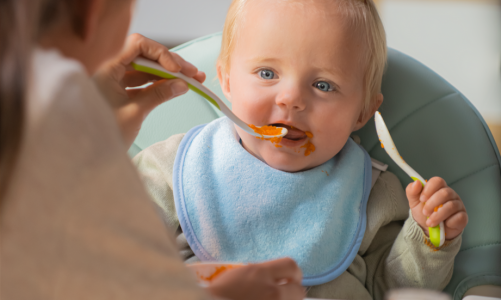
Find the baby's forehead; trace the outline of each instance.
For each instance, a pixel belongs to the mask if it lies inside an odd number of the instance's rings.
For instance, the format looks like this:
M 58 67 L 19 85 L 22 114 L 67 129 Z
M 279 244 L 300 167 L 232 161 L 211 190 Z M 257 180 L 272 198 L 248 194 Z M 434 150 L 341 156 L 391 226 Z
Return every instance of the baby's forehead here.
M 322 26 L 328 28 L 333 26 L 344 31 L 349 34 L 361 37 L 366 34 L 359 24 L 358 19 L 362 17 L 350 9 L 345 4 L 347 0 L 246 0 L 241 10 L 239 18 L 236 19 L 237 27 L 243 28 L 256 26 L 256 22 L 261 22 L 268 17 L 275 15 L 274 21 L 291 19 L 302 24 L 300 25 L 313 28 L 316 26 Z M 314 20 L 314 22 L 307 22 L 306 20 Z M 285 16 L 289 18 L 280 18 Z M 315 35 L 315 32 L 310 33 Z
M 251 11 L 255 9 L 262 12 L 277 10 L 283 13 L 302 15 L 307 13 L 314 14 L 320 17 L 331 17 L 339 14 L 342 15 L 348 15 L 347 12 L 349 11 L 348 6 L 344 5 L 345 2 L 350 1 L 357 1 L 355 0 L 245 0 L 242 8 L 242 12 Z
M 328 46 L 334 46 L 339 43 L 343 43 L 345 47 L 362 48 L 366 35 L 361 26 L 357 26 L 356 17 L 349 13 L 335 0 L 246 0 L 241 13 L 241 17 L 236 20 L 238 29 L 236 39 L 246 39 L 246 42 L 253 41 L 262 42 L 262 36 L 272 36 L 272 42 L 290 39 L 290 35 L 303 36 L 303 41 L 295 46 L 304 48 L 307 42 L 316 43 L 317 47 Z

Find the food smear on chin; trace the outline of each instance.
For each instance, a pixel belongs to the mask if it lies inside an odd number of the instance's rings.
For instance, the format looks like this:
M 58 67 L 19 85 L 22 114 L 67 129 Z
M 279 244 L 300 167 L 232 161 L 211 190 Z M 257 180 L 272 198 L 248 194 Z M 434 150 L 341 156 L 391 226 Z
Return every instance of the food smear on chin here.
M 283 146 L 279 145 L 280 141 L 281 143 L 282 137 L 279 137 L 265 138 L 264 135 L 273 136 L 279 135 L 282 133 L 282 129 L 278 127 L 274 126 L 268 126 L 270 125 L 263 126 L 259 128 L 254 125 L 250 124 L 249 123 L 249 127 L 253 129 L 254 131 L 255 132 L 261 135 L 261 137 L 257 137 L 255 138 L 263 140 L 267 140 L 269 141 L 275 145 L 275 147 L 280 148 Z
M 309 155 L 316 150 L 316 146 L 315 148 L 314 143 L 313 145 L 309 139 L 308 142 L 304 145 L 299 148 L 306 148 L 304 155 L 307 156 Z M 313 134 L 311 132 L 307 131 L 305 133 L 308 138 L 313 138 Z
M 310 154 L 316 150 L 316 147 L 311 143 L 312 142 L 308 140 L 308 142 L 299 148 L 306 148 L 304 155 L 307 156 L 311 155 Z

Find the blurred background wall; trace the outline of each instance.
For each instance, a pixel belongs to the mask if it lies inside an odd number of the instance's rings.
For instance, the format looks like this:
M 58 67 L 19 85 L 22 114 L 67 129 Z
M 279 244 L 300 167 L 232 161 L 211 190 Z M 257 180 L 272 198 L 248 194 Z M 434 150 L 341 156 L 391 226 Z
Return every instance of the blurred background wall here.
M 442 76 L 463 93 L 477 108 L 488 123 L 499 147 L 501 147 L 501 0 L 376 0 L 387 32 L 388 45 L 417 59 Z M 171 47 L 201 36 L 222 30 L 226 12 L 232 0 L 138 0 L 135 17 L 131 27 L 131 32 L 138 32 Z

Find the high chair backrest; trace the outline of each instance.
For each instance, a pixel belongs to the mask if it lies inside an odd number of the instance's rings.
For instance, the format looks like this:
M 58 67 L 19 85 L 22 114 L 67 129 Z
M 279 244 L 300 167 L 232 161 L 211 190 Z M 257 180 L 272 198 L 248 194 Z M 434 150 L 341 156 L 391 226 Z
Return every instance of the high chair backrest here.
M 411 166 L 425 178 L 440 176 L 460 195 L 466 206 L 469 216 L 469 223 L 464 232 L 460 253 L 456 257 L 453 277 L 445 291 L 459 300 L 469 288 L 487 284 L 501 286 L 501 158 L 492 136 L 483 119 L 469 101 L 459 92 L 438 75 L 417 61 L 391 48 L 388 55 L 388 67 L 384 77 L 382 90 L 385 98 L 380 110 L 400 153 Z M 192 91 L 188 94 L 168 102 L 155 109 L 146 120 L 133 146 L 129 151 L 131 155 L 176 133 L 185 133 L 194 126 L 212 121 L 222 115 L 215 107 Z M 206 85 L 230 106 L 224 97 L 216 77 L 216 60 L 220 50 L 221 34 L 217 33 L 187 43 L 172 49 L 207 74 Z M 389 165 L 389 170 L 397 175 L 404 187 L 411 182 L 410 178 L 396 166 L 379 144 L 373 119 L 356 134 L 361 138 L 362 144 L 371 156 Z

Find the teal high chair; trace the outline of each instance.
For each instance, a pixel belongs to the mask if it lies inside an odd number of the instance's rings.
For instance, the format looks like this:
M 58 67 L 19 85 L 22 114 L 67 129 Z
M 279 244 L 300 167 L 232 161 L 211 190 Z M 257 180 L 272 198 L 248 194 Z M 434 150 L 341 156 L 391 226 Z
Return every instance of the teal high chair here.
M 501 158 L 492 136 L 484 121 L 477 111 L 465 97 L 438 75 L 417 61 L 391 48 L 388 55 L 388 68 L 384 77 L 382 90 L 385 98 L 380 111 L 402 156 L 425 178 L 441 176 L 463 199 L 469 215 L 469 223 L 464 232 L 461 250 L 456 258 L 453 277 L 445 290 L 455 300 L 462 299 L 467 291 L 478 286 L 501 290 Z M 190 91 L 188 94 L 165 103 L 153 111 L 146 120 L 135 142 L 129 151 L 131 156 L 155 143 L 166 139 L 173 134 L 184 133 L 196 125 L 207 123 L 223 115 L 218 110 L 202 97 Z M 216 93 L 221 99 L 225 99 L 216 77 L 216 60 L 220 50 L 221 34 L 217 33 L 187 43 L 172 49 L 207 74 L 206 86 Z M 372 157 L 389 165 L 389 170 L 397 175 L 404 188 L 411 180 L 389 157 L 379 145 L 374 123 L 372 120 L 356 134 L 361 137 L 362 144 Z

